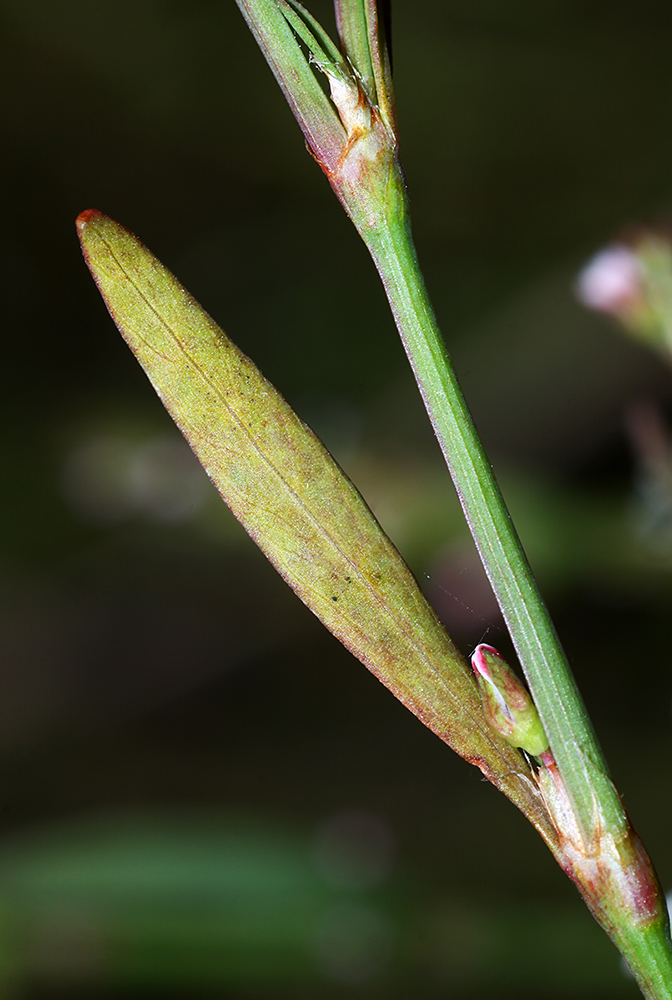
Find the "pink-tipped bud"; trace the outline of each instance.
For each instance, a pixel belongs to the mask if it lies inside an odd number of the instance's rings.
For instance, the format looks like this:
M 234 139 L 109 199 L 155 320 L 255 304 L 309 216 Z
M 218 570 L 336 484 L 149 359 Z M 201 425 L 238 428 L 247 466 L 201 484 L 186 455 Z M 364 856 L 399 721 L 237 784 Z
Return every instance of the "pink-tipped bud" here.
M 481 643 L 472 655 L 472 664 L 480 692 L 484 714 L 490 726 L 499 733 L 511 744 L 536 757 L 548 750 L 549 744 L 536 708 L 526 688 L 496 650 L 490 646 Z

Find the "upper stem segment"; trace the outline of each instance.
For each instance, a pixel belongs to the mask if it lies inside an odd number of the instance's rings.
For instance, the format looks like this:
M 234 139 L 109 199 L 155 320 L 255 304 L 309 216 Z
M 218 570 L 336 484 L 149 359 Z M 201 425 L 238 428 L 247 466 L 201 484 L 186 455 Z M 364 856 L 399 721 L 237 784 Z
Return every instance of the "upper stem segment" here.
M 670 947 L 667 920 L 651 864 L 633 832 L 614 786 L 558 638 L 464 400 L 431 307 L 411 236 L 406 189 L 398 157 L 396 127 L 388 61 L 376 0 L 335 0 L 344 61 L 327 45 L 323 33 L 296 0 L 237 0 L 300 122 L 312 152 L 368 248 L 382 279 L 399 332 L 477 547 L 506 622 L 552 750 L 554 773 L 549 770 L 540 789 L 554 815 L 568 873 L 573 877 L 597 917 L 626 954 L 644 991 L 651 997 L 670 997 Z M 294 90 L 295 69 L 303 56 L 297 41 L 278 23 L 285 18 L 309 50 L 311 60 L 328 79 L 337 116 L 322 93 L 316 99 L 325 118 L 321 135 L 306 82 L 301 74 Z
M 535 580 L 463 396 L 439 330 L 419 267 L 406 218 L 393 220 L 364 236 L 384 285 L 390 305 L 429 416 L 446 461 L 471 532 L 500 607 L 587 843 L 594 824 L 596 785 L 598 781 L 601 811 L 608 813 L 609 825 L 624 826 L 625 818 L 620 800 L 608 777 L 607 768 L 554 627 Z

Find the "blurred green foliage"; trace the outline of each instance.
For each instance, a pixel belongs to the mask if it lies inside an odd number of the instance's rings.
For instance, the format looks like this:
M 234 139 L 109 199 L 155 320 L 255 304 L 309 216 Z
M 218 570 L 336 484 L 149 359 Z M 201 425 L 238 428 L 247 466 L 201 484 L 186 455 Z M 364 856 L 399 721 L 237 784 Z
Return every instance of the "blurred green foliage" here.
M 224 818 L 234 809 L 256 817 L 264 846 L 249 850 L 243 872 L 293 871 L 294 845 L 332 816 L 355 807 L 382 818 L 398 847 L 383 911 L 407 946 L 388 969 L 418 970 L 428 995 L 539 997 L 542 968 L 565 969 L 562 956 L 574 955 L 576 980 L 553 973 L 558 997 L 636 996 L 608 943 L 595 934 L 580 902 L 520 816 L 413 719 L 325 634 L 246 539 L 200 475 L 104 311 L 77 250 L 73 219 L 83 208 L 98 207 L 138 232 L 325 439 L 419 575 L 465 652 L 482 638 L 508 652 L 371 265 L 305 148 L 297 128 L 234 5 L 223 0 L 0 1 L 2 30 L 2 280 L 4 368 L 0 666 L 0 766 L 4 953 L 20 1000 L 63 990 L 95 998 L 112 989 L 163 994 L 341 995 L 354 989 L 328 977 L 311 986 L 295 976 L 298 933 L 262 985 L 265 916 L 250 934 L 246 985 L 231 972 L 225 889 L 215 910 L 156 904 L 144 878 L 150 854 L 165 885 L 188 866 L 203 851 L 193 810 L 214 810 L 210 870 L 224 870 L 232 849 Z M 585 259 L 628 224 L 666 217 L 672 193 L 669 60 L 672 14 L 662 0 L 588 0 L 399 3 L 394 7 L 395 85 L 418 246 L 445 336 L 630 813 L 669 890 L 672 880 L 669 844 L 672 686 L 665 644 L 672 594 L 669 520 L 656 519 L 626 427 L 626 414 L 643 400 L 670 416 L 672 375 L 664 362 L 573 301 L 573 278 Z M 74 903 L 74 868 L 91 887 L 106 939 L 118 942 L 104 972 L 75 946 L 66 977 L 39 973 L 39 954 L 57 952 Z M 122 853 L 135 854 L 112 918 L 101 872 L 118 870 Z M 62 879 L 61 894 L 41 925 L 48 856 Z M 507 965 L 511 925 L 529 930 L 530 948 Z M 114 820 L 128 809 L 178 816 L 148 830 L 142 819 Z M 386 993 L 393 988 L 382 973 L 357 990 Z M 92 833 L 82 817 L 101 810 L 111 819 Z M 327 1 L 310 6 L 328 23 Z
M 90 989 L 96 985 L 127 992 L 149 989 L 226 991 L 225 996 L 292 995 L 313 997 L 354 990 L 363 995 L 405 996 L 411 988 L 439 994 L 457 988 L 474 997 L 485 988 L 507 997 L 520 990 L 545 992 L 549 980 L 558 998 L 590 988 L 595 996 L 629 997 L 633 993 L 596 926 L 590 924 L 580 910 L 543 904 L 535 911 L 496 898 L 443 900 L 407 876 L 394 873 L 387 827 L 370 814 L 352 812 L 338 815 L 313 831 L 260 823 L 240 816 L 138 812 L 101 816 L 42 830 L 5 846 L 0 859 L 0 883 L 11 952 L 2 973 L 7 987 Z

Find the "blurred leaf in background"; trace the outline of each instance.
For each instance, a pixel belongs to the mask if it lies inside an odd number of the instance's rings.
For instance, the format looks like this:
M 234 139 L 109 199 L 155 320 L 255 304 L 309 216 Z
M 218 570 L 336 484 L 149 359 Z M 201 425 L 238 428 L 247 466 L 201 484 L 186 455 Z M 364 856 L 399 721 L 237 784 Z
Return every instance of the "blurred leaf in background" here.
M 292 596 L 218 502 L 109 322 L 79 256 L 72 220 L 94 204 L 136 230 L 322 437 L 359 486 L 467 653 L 483 638 L 508 652 L 370 262 L 299 139 L 296 127 L 234 5 L 218 0 L 115 2 L 0 0 L 3 146 L 1 258 L 4 356 L 0 667 L 0 782 L 7 900 L 0 899 L 8 971 L 20 964 L 19 997 L 46 996 L 48 980 L 24 977 L 40 947 L 14 945 L 35 938 L 37 896 L 18 870 L 46 879 L 45 850 L 63 876 L 63 894 L 44 926 L 68 926 L 63 914 L 77 911 L 65 874 L 98 884 L 83 861 L 97 851 L 101 868 L 136 850 L 114 934 L 128 943 L 142 921 L 163 959 L 153 964 L 141 947 L 123 988 L 169 990 L 157 971 L 175 955 L 174 994 L 206 989 L 196 966 L 215 962 L 211 992 L 233 991 L 221 930 L 205 931 L 199 908 L 150 910 L 140 876 L 150 855 L 165 881 L 201 848 L 193 810 L 253 815 L 267 845 L 240 869 L 266 871 L 260 855 L 352 809 L 379 817 L 394 837 L 399 881 L 383 911 L 398 969 L 423 969 L 428 991 L 539 997 L 540 985 L 506 962 L 508 925 L 531 928 L 526 970 L 540 941 L 588 940 L 590 921 L 523 821 L 353 663 Z M 417 241 L 442 328 L 629 811 L 653 855 L 665 887 L 670 889 L 670 665 L 647 650 L 668 629 L 672 584 L 669 555 L 651 551 L 632 517 L 634 457 L 625 415 L 634 401 L 648 400 L 666 418 L 672 411 L 672 377 L 664 361 L 573 300 L 574 274 L 625 225 L 668 215 L 672 192 L 669 69 L 672 15 L 662 0 L 444 3 L 419 0 L 395 6 L 395 82 Z M 558 976 L 558 996 L 636 996 L 609 949 L 599 961 L 597 937 L 572 985 Z M 162 817 L 150 834 L 140 821 L 93 834 L 87 816 L 154 810 Z M 110 985 L 83 945 L 66 988 L 85 973 L 87 997 L 103 996 Z M 492 986 L 484 963 L 469 957 L 487 936 L 505 979 Z M 487 848 L 493 825 L 519 866 L 502 870 Z M 224 818 L 209 833 L 219 867 L 232 855 Z M 195 939 L 215 941 L 206 963 L 188 950 Z M 646 658 L 646 686 L 622 682 Z M 310 8 L 327 25 L 331 6 L 322 0 Z M 290 873 L 293 862 L 277 848 L 274 865 Z M 291 976 L 282 987 L 289 996 L 303 989 Z
M 608 945 L 579 910 L 542 904 L 533 915 L 519 904 L 504 907 L 500 900 L 440 899 L 397 866 L 393 836 L 387 824 L 374 814 L 353 810 L 334 814 L 310 831 L 223 814 L 141 812 L 100 815 L 24 835 L 0 848 L 0 885 L 11 950 L 1 971 L 6 985 L 31 990 L 76 989 L 75 996 L 93 988 L 130 992 L 198 990 L 229 996 L 312 996 L 349 994 L 403 996 L 411 989 L 476 995 L 485 988 L 504 996 L 543 991 L 552 980 L 555 997 L 570 997 L 589 988 L 592 996 L 632 997 L 631 985 L 613 960 Z M 528 936 L 540 940 L 530 958 Z

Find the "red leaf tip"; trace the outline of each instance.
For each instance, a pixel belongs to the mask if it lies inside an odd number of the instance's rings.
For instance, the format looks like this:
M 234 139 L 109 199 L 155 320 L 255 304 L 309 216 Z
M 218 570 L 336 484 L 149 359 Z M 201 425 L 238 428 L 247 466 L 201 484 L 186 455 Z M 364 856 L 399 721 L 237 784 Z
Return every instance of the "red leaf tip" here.
M 89 209 L 82 212 L 76 219 L 76 225 L 78 233 L 82 233 L 87 224 L 97 218 L 102 218 L 103 214 L 99 210 L 93 209 Z

